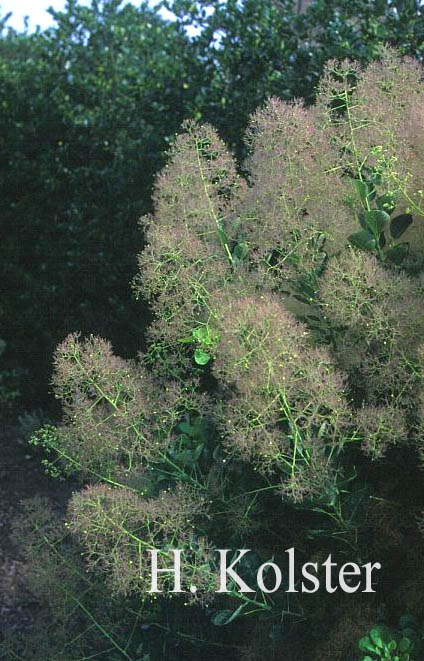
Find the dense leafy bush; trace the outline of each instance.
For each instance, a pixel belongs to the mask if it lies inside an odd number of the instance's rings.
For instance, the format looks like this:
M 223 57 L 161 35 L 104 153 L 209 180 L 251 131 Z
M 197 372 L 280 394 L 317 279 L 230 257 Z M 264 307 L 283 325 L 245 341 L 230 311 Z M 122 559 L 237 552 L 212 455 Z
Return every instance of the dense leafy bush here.
M 94 2 L 86 8 L 71 0 L 63 12 L 54 12 L 57 27 L 32 35 L 4 32 L 0 42 L 0 109 L 2 161 L 7 165 L 0 181 L 2 226 L 0 326 L 8 348 L 8 365 L 30 368 L 23 393 L 42 402 L 51 370 L 51 354 L 60 339 L 72 330 L 94 331 L 111 337 L 128 356 L 139 349 L 148 312 L 133 302 L 128 285 L 136 267 L 136 254 L 143 240 L 136 232 L 136 220 L 141 210 L 148 211 L 153 174 L 163 163 L 163 150 L 190 110 L 192 79 L 198 72 L 187 37 L 179 27 L 164 21 L 144 3 L 139 8 L 113 0 Z
M 242 138 L 249 115 L 271 94 L 285 100 L 301 96 L 308 104 L 314 100 L 317 84 L 327 60 L 350 58 L 365 64 L 379 57 L 382 44 L 387 43 L 400 49 L 403 54 L 415 57 L 421 61 L 423 57 L 424 27 L 422 3 L 417 0 L 375 0 L 371 2 L 360 0 L 309 0 L 301 2 L 289 0 L 165 0 L 163 4 L 173 11 L 182 25 L 202 28 L 194 43 L 209 80 L 198 91 L 201 116 L 213 124 L 227 143 L 244 152 Z M 298 12 L 300 5 L 306 6 L 306 11 Z
M 141 643 L 153 658 L 197 658 L 197 645 L 220 646 L 220 658 L 260 658 L 283 638 L 286 652 L 300 659 L 302 622 L 319 626 L 320 635 L 309 633 L 311 646 L 327 631 L 332 607 L 340 614 L 354 598 L 357 610 L 376 607 L 371 595 L 319 594 L 319 602 L 301 592 L 271 591 L 256 576 L 259 565 L 272 559 L 287 572 L 287 548 L 293 547 L 303 561 L 331 556 L 342 562 L 388 561 L 400 531 L 396 511 L 405 506 L 404 523 L 414 530 L 416 509 L 398 493 L 396 503 L 375 477 L 381 459 L 389 455 L 385 470 L 387 481 L 391 455 L 399 476 L 399 457 L 407 466 L 416 463 L 416 453 L 423 454 L 423 249 L 422 136 L 424 84 L 419 63 L 385 48 L 381 59 L 364 70 L 348 61 L 328 63 L 314 108 L 272 99 L 252 116 L 247 137 L 247 182 L 238 173 L 233 159 L 213 128 L 188 122 L 170 150 L 168 164 L 156 180 L 153 214 L 142 219 L 147 243 L 139 258 L 140 273 L 133 283 L 137 292 L 150 300 L 154 313 L 147 352 L 130 361 L 115 356 L 110 343 L 94 336 L 69 335 L 55 351 L 54 390 L 65 411 L 61 426 L 44 426 L 31 441 L 46 448 L 52 474 L 65 473 L 82 483 L 70 500 L 65 535 L 57 534 L 57 523 L 34 505 L 24 529 L 26 541 L 29 567 L 34 550 L 44 546 L 48 556 L 82 552 L 94 582 L 104 573 L 111 593 L 111 621 L 103 627 L 76 584 L 68 596 L 91 628 L 78 641 L 83 654 L 96 653 L 104 659 L 111 642 L 117 658 L 139 658 L 129 650 L 140 631 L 132 621 L 125 644 L 113 623 L 115 599 L 145 624 Z M 169 549 L 184 548 L 188 558 L 183 574 L 183 585 L 197 584 L 199 590 L 179 596 L 170 591 L 170 576 L 164 579 L 162 596 L 149 595 L 150 568 L 148 549 L 159 549 L 159 567 L 170 566 Z M 226 595 L 216 593 L 217 549 L 253 549 L 238 569 L 254 592 L 241 593 L 234 582 Z M 243 646 L 249 614 L 263 631 Z M 234 636 L 217 641 L 209 625 L 228 625 Z M 157 626 L 168 633 L 161 650 L 149 632 Z M 356 639 L 349 628 L 343 635 L 339 659 Z M 24 643 L 10 643 L 17 654 Z M 69 618 L 70 640 L 75 622 Z M 33 533 L 41 525 L 42 539 Z M 415 508 L 424 505 L 416 495 Z

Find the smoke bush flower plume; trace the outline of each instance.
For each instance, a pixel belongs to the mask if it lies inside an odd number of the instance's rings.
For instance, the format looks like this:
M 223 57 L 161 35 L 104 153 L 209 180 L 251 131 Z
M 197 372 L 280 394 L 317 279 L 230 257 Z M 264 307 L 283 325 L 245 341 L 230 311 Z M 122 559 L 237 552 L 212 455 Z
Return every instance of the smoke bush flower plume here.
M 423 111 L 424 85 L 419 64 L 385 48 L 380 61 L 363 70 L 352 62 L 329 62 L 313 109 L 272 98 L 252 116 L 245 139 L 250 152 L 241 177 L 236 162 L 212 127 L 186 122 L 170 149 L 168 165 L 156 179 L 153 214 L 140 222 L 147 238 L 133 287 L 150 303 L 154 314 L 147 353 L 129 361 L 116 356 L 107 340 L 71 334 L 56 350 L 53 387 L 64 408 L 62 424 L 39 431 L 33 440 L 49 449 L 51 463 L 81 477 L 86 486 L 72 496 L 68 510 L 68 529 L 83 548 L 90 571 L 103 570 L 114 593 L 147 596 L 150 577 L 145 552 L 161 548 L 160 567 L 169 566 L 168 549 L 187 548 L 188 558 L 183 580 L 199 588 L 186 598 L 203 605 L 215 598 L 213 546 L 242 545 L 255 534 L 273 558 L 288 533 L 302 546 L 334 543 L 335 553 L 362 553 L 360 532 L 367 515 L 347 499 L 358 495 L 356 466 L 383 459 L 393 445 L 412 445 L 424 457 L 423 305 L 424 301 Z M 270 530 L 264 520 L 279 507 L 311 510 L 324 525 L 289 533 L 278 515 L 268 548 L 263 539 Z M 237 618 L 245 607 L 280 614 L 285 606 L 259 587 L 254 595 L 239 594 L 230 611 Z M 296 612 L 302 614 L 301 595 L 296 595 Z M 164 577 L 164 593 L 172 579 Z

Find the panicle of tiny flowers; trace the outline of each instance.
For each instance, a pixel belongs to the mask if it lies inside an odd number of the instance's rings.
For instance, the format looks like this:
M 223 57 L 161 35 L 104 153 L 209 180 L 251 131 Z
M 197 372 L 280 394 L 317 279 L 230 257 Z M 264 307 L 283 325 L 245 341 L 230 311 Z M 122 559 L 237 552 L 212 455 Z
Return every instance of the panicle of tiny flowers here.
M 396 297 L 403 297 L 411 290 L 411 283 L 408 277 L 402 274 L 386 270 L 375 257 L 357 249 L 349 247 L 339 255 L 331 259 L 325 272 L 319 280 L 319 290 L 323 303 L 323 307 L 327 315 L 338 324 L 346 327 L 367 324 L 371 335 L 379 335 L 381 330 L 378 326 L 374 327 L 372 317 L 372 312 L 377 304 L 384 304 L 384 310 L 389 316 L 391 307 Z
M 279 279 L 290 280 L 300 273 L 308 272 L 323 259 L 322 246 L 325 240 L 334 249 L 344 244 L 352 226 L 352 213 L 344 201 L 348 190 L 337 166 L 338 156 L 317 124 L 313 111 L 304 108 L 298 100 L 287 104 L 276 98 L 271 98 L 265 107 L 252 116 L 246 140 L 252 152 L 246 164 L 253 185 L 240 200 L 237 212 L 242 218 L 241 231 L 251 250 L 250 259 L 263 265 L 264 261 Z M 328 196 L 323 196 L 323 190 L 332 191 Z
M 61 399 L 64 406 L 74 403 L 75 398 L 86 393 L 87 397 L 96 396 L 92 384 L 95 380 L 103 390 L 106 397 L 113 397 L 116 382 L 130 378 L 129 363 L 113 354 L 112 346 L 110 342 L 99 337 L 91 335 L 88 339 L 80 340 L 80 333 L 71 333 L 58 346 L 54 355 L 54 373 L 52 382 L 57 398 Z
M 241 200 L 238 211 L 243 219 L 242 227 L 246 241 L 251 249 L 251 261 L 263 263 L 273 252 L 274 262 L 271 267 L 275 275 L 282 279 L 289 279 L 295 276 L 297 260 L 309 271 L 312 267 L 311 260 L 312 256 L 311 243 L 318 233 L 314 218 L 307 218 L 305 213 L 306 195 L 302 185 L 307 171 L 311 166 L 311 149 L 307 148 L 313 136 L 313 126 L 306 111 L 299 102 L 285 103 L 273 97 L 264 108 L 256 112 L 252 117 L 247 135 L 247 142 L 252 152 L 247 164 L 252 185 Z
M 148 550 L 158 550 L 158 569 L 170 567 L 174 557 L 167 552 L 171 549 L 182 549 L 186 555 L 181 567 L 182 589 L 187 590 L 191 580 L 203 590 L 211 592 L 215 584 L 211 564 L 212 557 L 206 541 L 196 534 L 206 511 L 205 501 L 189 487 L 179 484 L 174 491 L 161 492 L 157 498 L 146 500 L 132 490 L 112 488 L 102 483 L 85 489 L 74 494 L 68 507 L 68 528 L 81 542 L 85 548 L 88 569 L 97 568 L 105 572 L 113 592 L 119 594 L 136 594 L 144 600 L 148 598 L 151 587 L 151 560 Z M 160 587 L 167 598 L 172 596 L 173 576 L 165 574 Z
M 140 281 L 144 295 L 154 303 L 154 320 L 149 332 L 149 338 L 171 343 L 173 349 L 178 348 L 178 341 L 189 335 L 207 308 L 210 290 L 221 285 L 229 276 L 229 263 L 222 251 L 210 242 L 203 241 L 182 227 L 178 227 L 171 230 L 163 229 L 160 222 L 154 223 L 148 234 L 149 243 L 139 257 Z
M 250 295 L 229 297 L 226 292 L 214 292 L 213 307 L 216 311 L 215 323 L 219 334 L 219 338 L 213 370 L 217 378 L 236 383 L 239 391 L 243 392 L 245 388 L 253 390 L 250 386 L 252 375 L 257 383 L 270 384 L 287 381 L 287 389 L 293 385 L 296 362 L 299 350 L 307 345 L 308 332 L 305 325 L 300 323 L 289 313 L 285 309 L 277 295 L 270 293 L 259 296 Z
M 25 591 L 37 596 L 37 601 L 49 607 L 49 616 L 54 623 L 61 625 L 69 618 L 70 610 L 69 595 L 85 589 L 84 578 L 77 574 L 80 566 L 80 549 L 77 545 L 69 544 L 69 538 L 64 533 L 61 507 L 54 504 L 49 497 L 35 496 L 21 501 L 20 513 L 12 520 L 11 539 L 19 548 L 24 560 L 23 571 L 21 576 L 24 580 Z
M 207 124 L 201 126 L 192 121 L 186 121 L 182 127 L 183 131 L 177 136 L 170 150 L 168 164 L 157 177 L 153 198 L 155 211 L 155 217 L 159 219 L 163 227 L 186 226 L 192 234 L 219 245 L 219 238 L 216 233 L 216 217 L 220 218 L 225 222 L 228 212 L 231 208 L 229 201 L 234 193 L 242 184 L 237 174 L 235 162 L 214 128 Z
M 332 131 L 333 143 L 338 145 L 344 143 L 343 136 L 345 128 L 344 114 L 346 97 L 351 96 L 355 89 L 362 70 L 359 63 L 348 59 L 340 61 L 333 58 L 328 60 L 319 81 L 317 88 L 317 94 L 315 106 L 316 112 L 322 125 L 331 127 Z
M 422 180 L 422 172 L 424 165 L 424 91 L 421 84 L 419 88 L 420 92 L 414 99 L 414 102 L 409 104 L 409 112 L 404 114 L 403 128 L 405 132 L 405 137 L 408 141 L 408 145 L 410 149 L 409 156 L 411 162 L 408 168 L 417 175 L 418 181 Z
M 378 179 L 378 195 L 388 193 L 396 202 L 413 204 L 416 212 L 422 205 L 422 198 L 419 194 L 422 167 L 420 167 L 416 143 L 420 144 L 420 110 L 423 91 L 423 78 L 420 65 L 410 58 L 401 58 L 398 52 L 389 47 L 382 47 L 380 59 L 370 64 L 363 71 L 358 65 L 346 60 L 340 63 L 333 61 L 328 62 L 320 83 L 315 111 L 328 132 L 329 140 L 341 157 L 342 170 L 351 178 L 369 180 L 372 171 Z M 359 204 L 358 193 L 349 196 L 355 208 Z
M 403 203 L 407 210 L 415 214 L 418 220 L 413 225 L 414 230 L 419 228 L 419 246 L 422 254 L 423 250 L 424 198 L 424 179 L 423 175 L 424 161 L 424 86 L 422 82 L 419 88 L 420 94 L 414 96 L 410 101 L 408 109 L 405 113 L 403 123 L 401 126 L 401 134 L 406 144 L 404 157 L 405 161 L 405 167 L 409 175 L 406 188 L 409 198 L 403 199 Z
M 364 453 L 374 459 L 379 459 L 384 456 L 388 448 L 407 439 L 408 434 L 403 411 L 389 404 L 377 406 L 363 406 L 356 412 L 355 419 L 358 431 L 362 439 L 361 448 Z
M 51 500 L 43 496 L 38 495 L 33 497 L 24 499 L 20 502 L 22 512 L 13 519 L 11 538 L 14 543 L 21 548 L 25 558 L 29 558 L 39 550 L 40 544 L 40 538 L 44 539 L 47 544 L 54 544 L 60 536 L 57 524 L 58 515 L 55 511 Z
M 281 482 L 281 487 L 276 491 L 279 495 L 295 504 L 299 504 L 309 500 L 318 500 L 324 503 L 330 501 L 334 491 L 332 488 L 337 477 L 338 473 L 336 472 L 332 463 L 325 454 L 325 448 L 323 444 L 319 439 L 315 439 L 315 443 L 311 444 L 309 454 L 308 462 L 299 462 L 294 468 L 288 477 Z
M 155 303 L 156 316 L 150 336 L 176 345 L 176 349 L 183 348 L 177 343 L 193 330 L 193 325 L 207 306 L 210 289 L 221 284 L 228 276 L 231 270 L 231 258 L 230 245 L 236 235 L 236 225 L 233 210 L 233 198 L 240 194 L 244 184 L 236 173 L 235 162 L 213 128 L 209 125 L 199 126 L 192 122 L 186 122 L 183 126 L 184 131 L 176 139 L 170 153 L 170 161 L 158 177 L 155 186 L 153 215 L 143 220 L 145 231 L 146 246 L 139 258 L 139 274 L 134 283 L 136 291 Z
M 373 155 L 373 148 L 381 146 L 386 162 L 395 157 L 394 170 L 403 181 L 407 181 L 408 146 L 403 137 L 403 127 L 408 118 L 411 106 L 415 106 L 417 96 L 423 91 L 423 76 L 419 62 L 409 57 L 400 58 L 399 53 L 390 47 L 382 49 L 381 59 L 369 64 L 360 77 L 351 99 L 353 112 L 356 120 L 361 129 L 356 132 L 355 140 L 361 159 L 367 159 L 367 164 L 376 165 L 381 156 Z
M 216 415 L 224 446 L 229 453 L 234 453 L 246 462 L 253 462 L 256 469 L 265 475 L 280 465 L 284 466 L 291 454 L 291 444 L 290 440 L 282 427 L 282 415 L 275 404 L 271 407 L 266 405 L 267 401 L 264 396 L 257 395 L 250 398 L 246 395 L 238 395 L 229 397 L 225 404 L 221 403 L 217 406 Z
M 325 237 L 324 249 L 327 256 L 336 253 L 346 246 L 349 237 L 357 228 L 357 221 L 352 204 L 352 182 L 345 172 L 343 154 L 338 147 L 337 141 L 334 133 L 322 119 L 319 109 L 314 106 L 309 109 L 310 120 L 314 125 L 314 137 L 311 146 L 312 165 L 311 172 L 304 177 L 303 186 L 307 196 L 306 211 L 308 215 L 315 220 L 319 230 Z
M 330 60 L 320 83 L 316 107 L 319 115 L 326 124 L 335 144 L 343 155 L 344 168 L 356 179 L 367 178 L 366 168 L 374 168 L 380 175 L 379 193 L 389 192 L 400 196 L 413 193 L 418 170 L 412 166 L 414 149 L 408 136 L 407 126 L 411 127 L 411 114 L 418 105 L 420 95 L 423 91 L 423 76 L 418 62 L 410 58 L 401 58 L 398 52 L 389 47 L 382 47 L 380 60 L 370 63 L 363 71 L 358 65 L 346 60 L 340 63 Z
M 113 356 L 111 345 L 93 337 L 81 341 L 73 334 L 57 350 L 54 383 L 57 396 L 65 400 L 64 420 L 57 430 L 58 449 L 63 457 L 81 472 L 105 471 L 111 474 L 119 472 L 124 465 L 129 469 L 143 461 L 158 461 L 172 441 L 174 428 L 183 411 L 204 408 L 205 402 L 195 392 L 195 384 L 177 382 L 159 382 L 148 370 L 141 357 L 136 361 L 127 361 Z
M 254 495 L 238 493 L 235 498 L 230 499 L 226 502 L 225 521 L 225 530 L 230 538 L 240 540 L 240 542 L 246 549 L 250 543 L 254 546 L 257 542 L 257 535 L 263 533 L 269 522 L 264 520 L 265 516 L 265 512 L 262 504 Z
M 380 264 L 375 257 L 350 247 L 340 255 L 329 260 L 328 267 L 318 283 L 324 314 L 331 322 L 336 333 L 337 359 L 342 368 L 351 374 L 357 384 L 361 381 L 366 391 L 368 403 L 391 401 L 402 393 L 402 401 L 406 404 L 416 379 L 412 361 L 424 330 L 424 320 L 420 310 L 423 298 L 420 278 L 412 279 L 398 271 L 387 268 Z
M 228 450 L 235 450 L 246 460 L 254 458 L 260 470 L 265 472 L 278 465 L 283 468 L 291 460 L 293 435 L 298 434 L 307 444 L 324 424 L 328 443 L 334 443 L 341 431 L 350 422 L 350 409 L 344 396 L 345 378 L 336 369 L 328 351 L 321 347 L 313 347 L 306 327 L 287 312 L 276 295 L 267 294 L 258 298 L 248 297 L 221 302 L 215 306 L 219 313 L 217 324 L 219 335 L 213 372 L 230 390 L 226 404 L 218 413 Z

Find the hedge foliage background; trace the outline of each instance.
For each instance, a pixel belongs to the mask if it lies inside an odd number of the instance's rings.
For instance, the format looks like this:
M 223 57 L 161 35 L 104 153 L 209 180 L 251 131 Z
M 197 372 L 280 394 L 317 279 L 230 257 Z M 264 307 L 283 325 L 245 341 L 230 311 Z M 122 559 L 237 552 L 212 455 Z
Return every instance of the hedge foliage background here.
M 162 3 L 176 14 L 175 22 L 166 21 L 144 1 L 135 6 L 116 0 L 94 0 L 89 8 L 69 0 L 64 12 L 53 12 L 55 27 L 32 34 L 12 31 L 3 16 L 0 46 L 0 151 L 4 167 L 0 176 L 2 230 L 0 272 L 0 336 L 7 344 L 2 356 L 2 402 L 14 401 L 19 391 L 31 405 L 47 404 L 53 347 L 70 331 L 94 332 L 111 339 L 120 355 L 132 355 L 143 346 L 143 331 L 150 318 L 147 306 L 133 301 L 128 284 L 136 270 L 136 255 L 142 246 L 142 237 L 137 229 L 137 218 L 150 210 L 151 187 L 155 174 L 164 163 L 164 152 L 185 117 L 210 121 L 238 156 L 244 155 L 241 137 L 250 113 L 271 94 L 287 99 L 299 96 L 311 102 L 324 62 L 330 57 L 351 57 L 365 63 L 378 55 L 383 41 L 398 46 L 402 52 L 423 58 L 423 14 L 418 2 L 314 1 L 305 12 L 298 12 L 297 4 L 287 0 L 231 0 L 208 2 L 171 1 Z M 188 38 L 185 28 L 200 27 L 196 36 Z

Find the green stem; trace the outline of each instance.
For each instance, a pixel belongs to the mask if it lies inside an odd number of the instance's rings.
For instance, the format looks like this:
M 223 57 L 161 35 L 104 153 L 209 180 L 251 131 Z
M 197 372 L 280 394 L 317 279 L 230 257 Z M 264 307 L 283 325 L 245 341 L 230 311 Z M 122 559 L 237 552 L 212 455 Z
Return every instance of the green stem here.
M 360 183 L 365 183 L 362 175 L 362 171 L 367 159 L 366 158 L 360 163 L 359 154 L 354 135 L 354 130 L 353 121 L 349 99 L 349 90 L 347 86 L 347 78 L 345 75 L 344 82 L 345 83 L 344 90 L 344 98 L 349 129 L 351 146 L 354 159 L 354 164 Z M 378 231 L 373 233 L 379 258 L 383 263 L 385 260 L 385 256 L 380 245 L 380 236 Z M 367 212 L 371 211 L 371 206 L 367 195 L 365 195 L 365 207 Z
M 219 219 L 215 212 L 209 193 L 206 179 L 203 173 L 201 158 L 198 142 L 196 139 L 196 151 L 199 170 L 202 183 L 204 187 L 205 195 L 207 200 L 211 215 L 216 225 L 221 244 L 223 246 L 229 261 L 232 266 L 234 261 L 227 241 L 223 237 L 223 230 L 220 223 Z

